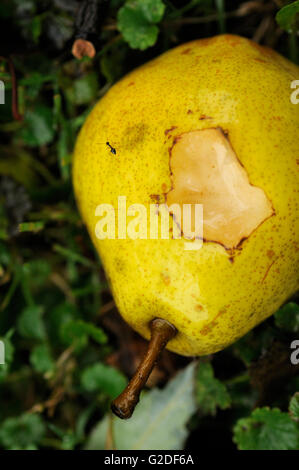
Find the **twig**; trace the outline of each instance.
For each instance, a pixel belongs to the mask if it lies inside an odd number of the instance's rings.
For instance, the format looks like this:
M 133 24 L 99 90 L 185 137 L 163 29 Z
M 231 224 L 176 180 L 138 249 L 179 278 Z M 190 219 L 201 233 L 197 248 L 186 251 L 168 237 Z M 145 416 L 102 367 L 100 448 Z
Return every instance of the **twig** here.
M 71 289 L 68 284 L 65 280 L 59 273 L 55 272 L 53 272 L 50 277 L 50 279 L 64 294 L 71 304 L 75 304 L 76 300 L 73 294 Z
M 256 30 L 252 38 L 252 40 L 258 43 L 262 41 L 272 23 L 272 18 L 271 16 L 267 16 L 263 18 L 263 19 Z
M 9 68 L 11 76 L 12 82 L 12 113 L 15 120 L 21 121 L 23 118 L 19 112 L 18 103 L 18 93 L 17 82 L 14 65 L 11 56 L 9 56 L 8 61 Z
M 115 304 L 114 300 L 112 300 L 108 302 L 100 308 L 100 315 L 104 314 L 112 310 L 115 306 Z

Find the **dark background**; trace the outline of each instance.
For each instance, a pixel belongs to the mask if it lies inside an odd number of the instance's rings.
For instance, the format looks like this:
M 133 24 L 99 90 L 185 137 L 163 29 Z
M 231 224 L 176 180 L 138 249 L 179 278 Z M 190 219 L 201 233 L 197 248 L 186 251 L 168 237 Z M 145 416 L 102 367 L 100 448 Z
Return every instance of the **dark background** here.
M 108 410 L 110 401 L 122 388 L 128 377 L 132 375 L 146 348 L 146 343 L 123 322 L 115 308 L 101 265 L 79 216 L 72 193 L 71 176 L 72 152 L 76 136 L 89 111 L 114 82 L 132 69 L 176 45 L 194 39 L 227 32 L 244 36 L 275 49 L 298 64 L 298 41 L 295 33 L 289 34 L 278 26 L 274 16 L 282 6 L 291 2 L 275 1 L 198 1 L 191 2 L 165 1 L 166 11 L 158 25 L 159 33 L 156 44 L 144 50 L 132 49 L 118 30 L 117 13 L 125 2 L 112 0 L 98 33 L 97 56 L 93 59 L 75 60 L 71 54 L 75 17 L 79 2 L 71 0 L 41 1 L 2 0 L 0 7 L 0 77 L 5 83 L 6 103 L 0 107 L 0 336 L 6 343 L 7 364 L 0 367 L 0 448 L 74 449 L 84 447 L 95 424 L 101 421 Z M 294 298 L 284 311 L 269 319 L 234 345 L 215 355 L 201 359 L 207 370 L 214 370 L 212 378 L 202 378 L 203 389 L 196 388 L 197 410 L 189 422 L 186 449 L 198 450 L 198 443 L 205 449 L 237 449 L 233 439 L 233 427 L 239 419 L 249 416 L 256 407 L 277 407 L 287 417 L 290 398 L 299 390 L 298 367 L 290 365 L 290 344 L 299 330 L 299 311 Z M 148 389 L 163 386 L 192 360 L 165 351 L 148 384 Z M 273 438 L 278 449 L 283 435 L 283 428 Z M 253 445 L 268 448 L 271 436 L 268 441 Z M 18 102 L 13 105 L 13 95 L 18 91 Z M 96 364 L 104 365 L 101 370 L 91 368 Z M 257 428 L 265 424 L 253 423 Z

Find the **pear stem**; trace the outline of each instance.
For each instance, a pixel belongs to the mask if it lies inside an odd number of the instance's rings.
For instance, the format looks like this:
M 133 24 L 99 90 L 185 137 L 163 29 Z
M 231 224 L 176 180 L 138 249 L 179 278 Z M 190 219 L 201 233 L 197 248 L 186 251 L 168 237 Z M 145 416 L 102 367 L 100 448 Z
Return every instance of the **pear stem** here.
M 177 331 L 173 325 L 167 321 L 159 318 L 152 320 L 150 325 L 151 331 L 151 339 L 146 354 L 138 367 L 133 377 L 123 392 L 112 402 L 111 406 L 112 412 L 122 419 L 127 419 L 131 417 L 136 406 L 139 401 L 139 397 L 142 390 L 145 385 L 150 374 L 157 361 L 160 354 L 166 346 L 169 341 L 176 335 Z

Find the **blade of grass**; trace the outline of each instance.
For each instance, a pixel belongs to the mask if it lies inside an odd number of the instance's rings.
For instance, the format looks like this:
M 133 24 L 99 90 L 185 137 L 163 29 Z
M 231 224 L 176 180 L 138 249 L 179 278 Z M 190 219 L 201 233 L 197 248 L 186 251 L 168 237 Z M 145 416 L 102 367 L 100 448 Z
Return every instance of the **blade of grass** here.
M 226 32 L 226 28 L 225 9 L 225 0 L 216 0 L 216 6 L 218 14 L 219 30 L 220 33 L 223 34 Z
M 6 295 L 3 300 L 0 307 L 0 311 L 3 311 L 9 304 L 19 284 L 21 277 L 21 272 L 19 268 L 20 267 L 16 267 L 12 282 L 11 283 L 8 290 Z
M 37 232 L 43 229 L 45 225 L 45 222 L 43 221 L 37 221 L 35 222 L 26 222 L 19 224 L 19 232 Z
M 56 252 L 60 254 L 69 260 L 72 261 L 79 263 L 87 267 L 94 268 L 95 266 L 93 262 L 85 257 L 69 249 L 57 244 L 56 244 L 52 247 L 55 252 Z

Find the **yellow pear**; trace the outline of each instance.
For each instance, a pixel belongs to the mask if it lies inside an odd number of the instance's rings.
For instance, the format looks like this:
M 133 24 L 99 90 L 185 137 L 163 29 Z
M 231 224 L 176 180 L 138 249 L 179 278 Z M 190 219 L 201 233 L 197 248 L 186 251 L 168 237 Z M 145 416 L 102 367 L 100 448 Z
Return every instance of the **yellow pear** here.
M 78 137 L 74 155 L 73 178 L 76 197 L 83 218 L 104 266 L 118 309 L 126 321 L 147 340 L 155 329 L 169 332 L 158 341 L 160 348 L 166 344 L 168 349 L 185 356 L 205 355 L 222 350 L 276 311 L 298 289 L 298 214 L 299 106 L 291 101 L 292 83 L 299 78 L 299 68 L 272 50 L 241 37 L 230 35 L 223 35 L 181 45 L 131 72 L 111 88 L 90 113 Z M 143 384 L 153 365 L 155 353 L 145 366 Z M 189 223 L 183 223 L 184 207 L 190 208 Z M 130 413 L 119 411 L 119 416 L 128 417 Z M 203 209 L 195 213 L 195 205 Z M 197 220 L 202 231 L 197 231 Z

